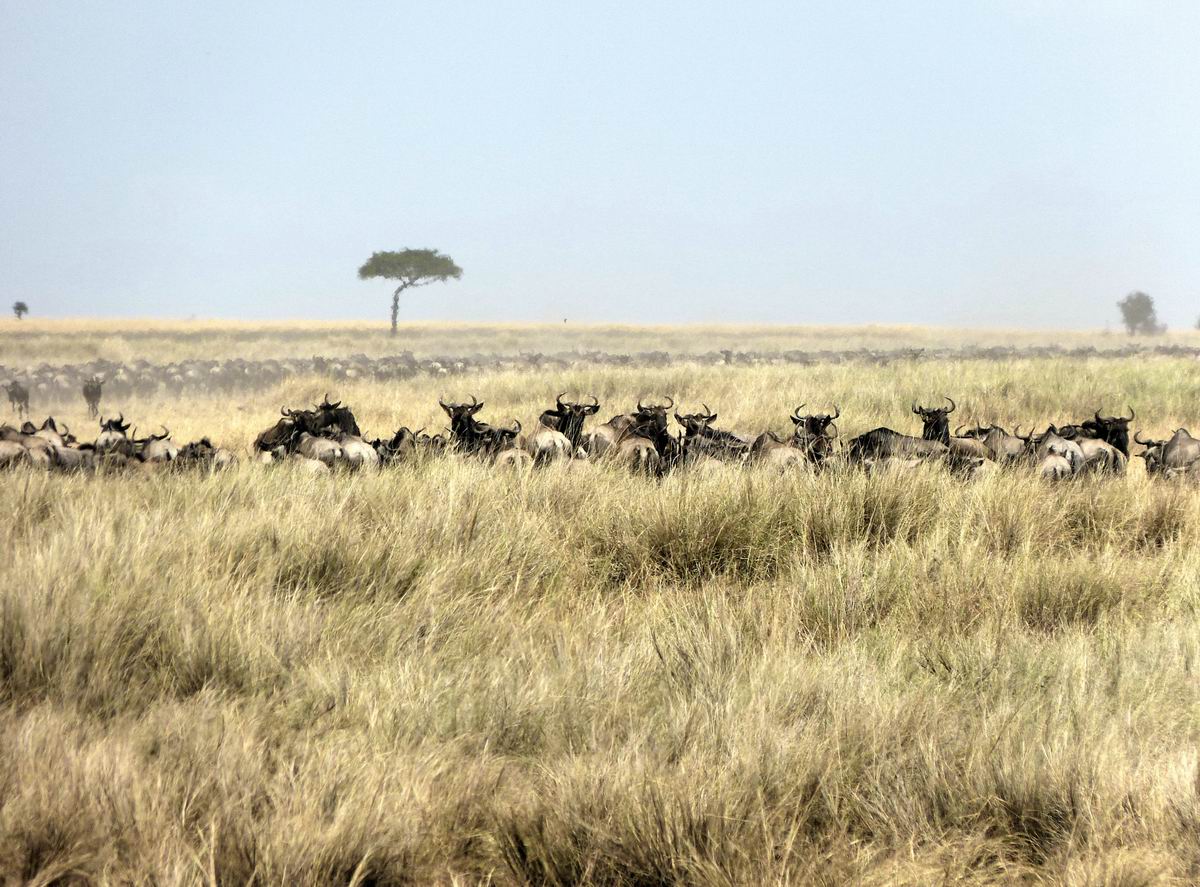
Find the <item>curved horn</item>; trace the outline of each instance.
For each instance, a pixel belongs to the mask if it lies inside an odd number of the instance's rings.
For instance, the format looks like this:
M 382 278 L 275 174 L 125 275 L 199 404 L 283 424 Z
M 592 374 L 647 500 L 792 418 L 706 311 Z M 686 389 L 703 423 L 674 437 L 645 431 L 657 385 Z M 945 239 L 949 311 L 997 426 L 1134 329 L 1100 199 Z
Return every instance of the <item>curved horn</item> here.
M 444 409 L 449 409 L 449 405 L 439 396 L 438 401 L 439 405 Z
M 645 409 L 640 399 L 640 397 L 637 403 L 637 412 L 643 412 Z
M 1150 440 L 1142 440 L 1140 436 L 1140 431 L 1136 431 L 1134 437 L 1134 441 L 1139 444 L 1143 446 L 1150 446 L 1154 444 L 1154 441 Z
M 478 403 L 477 397 L 476 396 L 472 394 L 472 406 L 476 406 Z
M 957 427 L 956 427 L 954 431 L 954 435 L 955 437 L 959 437 L 960 436 L 959 432 L 965 427 L 965 425 L 961 425 Z
M 919 414 L 920 412 L 917 405 L 915 401 L 911 404 L 911 409 L 914 414 Z
M 1132 421 L 1137 417 L 1131 405 L 1129 407 L 1130 415 L 1127 421 Z
M 560 412 L 566 409 L 565 408 L 562 398 L 567 392 L 564 391 L 557 396 L 556 400 L 556 404 L 557 408 Z
M 593 402 L 593 405 L 598 409 L 600 405 L 598 398 L 594 395 L 589 395 Z
M 802 403 L 797 406 L 793 412 L 792 417 L 797 419 L 801 418 L 800 410 L 807 404 Z
M 171 433 L 168 428 L 164 425 L 160 425 L 160 427 L 164 432 L 162 436 L 157 438 L 157 439 L 161 440 L 169 438 Z
M 665 406 L 665 409 L 672 409 L 674 406 L 674 402 L 672 397 L 668 395 L 667 398 L 668 402 Z
M 1014 426 L 1013 436 L 1027 443 L 1029 442 L 1032 436 L 1032 432 L 1028 435 L 1023 436 L 1019 434 L 1020 429 L 1020 425 L 1018 424 Z
M 711 420 L 715 415 L 707 405 L 706 403 L 702 403 L 702 406 L 705 412 L 706 417 L 707 417 Z
M 835 403 L 834 405 L 835 409 L 835 414 L 830 418 L 834 420 L 840 417 L 840 406 Z
M 948 396 L 944 396 L 944 399 L 950 403 L 950 408 L 948 411 L 948 413 L 954 412 L 956 409 L 956 405 L 954 401 Z
M 521 423 L 518 419 L 514 418 L 514 426 L 515 426 L 513 430 L 514 434 L 520 434 L 522 429 Z

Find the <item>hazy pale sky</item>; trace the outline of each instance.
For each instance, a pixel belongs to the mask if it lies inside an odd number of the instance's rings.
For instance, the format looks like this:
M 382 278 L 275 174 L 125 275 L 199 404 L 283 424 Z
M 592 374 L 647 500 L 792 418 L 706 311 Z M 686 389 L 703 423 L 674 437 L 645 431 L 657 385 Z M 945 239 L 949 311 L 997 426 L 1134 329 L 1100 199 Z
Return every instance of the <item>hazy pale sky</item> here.
M 1200 313 L 1200 6 L 1189 0 L 976 0 L 855 2 L 341 3 L 0 0 L 0 300 L 27 300 L 35 315 L 387 318 L 389 285 L 357 280 L 356 269 L 374 250 L 430 246 L 450 253 L 465 270 L 461 281 L 416 290 L 401 307 L 405 318 L 662 322 L 917 323 L 1116 327 L 1115 301 L 1134 287 L 1151 292 L 1170 326 L 1191 325 Z

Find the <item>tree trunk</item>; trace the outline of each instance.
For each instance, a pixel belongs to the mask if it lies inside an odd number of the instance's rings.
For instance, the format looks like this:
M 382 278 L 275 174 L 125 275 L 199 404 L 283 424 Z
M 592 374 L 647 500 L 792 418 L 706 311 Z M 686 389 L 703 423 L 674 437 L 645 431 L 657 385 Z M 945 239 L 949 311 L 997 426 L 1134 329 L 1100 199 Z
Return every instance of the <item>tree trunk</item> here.
M 400 293 L 403 291 L 404 287 L 403 285 L 396 289 L 393 295 L 391 310 L 391 336 L 397 335 L 397 325 Z

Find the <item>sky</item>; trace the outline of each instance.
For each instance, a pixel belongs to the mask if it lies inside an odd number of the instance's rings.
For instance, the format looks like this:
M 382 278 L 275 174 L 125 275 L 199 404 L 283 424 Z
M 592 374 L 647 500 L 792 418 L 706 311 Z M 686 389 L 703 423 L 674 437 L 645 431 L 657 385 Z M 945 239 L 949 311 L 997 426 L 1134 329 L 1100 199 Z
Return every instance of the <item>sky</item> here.
M 1150 292 L 1169 326 L 1192 326 L 1200 314 L 1200 4 L 1186 0 L 906 0 L 827 2 L 365 2 L 0 0 L 0 305 L 22 298 L 36 316 L 386 319 L 391 286 L 357 279 L 357 268 L 374 251 L 428 246 L 450 254 L 464 270 L 463 279 L 406 293 L 400 315 L 409 319 L 608 322 L 897 323 L 1055 328 L 1119 326 L 1115 302 L 1134 288 Z

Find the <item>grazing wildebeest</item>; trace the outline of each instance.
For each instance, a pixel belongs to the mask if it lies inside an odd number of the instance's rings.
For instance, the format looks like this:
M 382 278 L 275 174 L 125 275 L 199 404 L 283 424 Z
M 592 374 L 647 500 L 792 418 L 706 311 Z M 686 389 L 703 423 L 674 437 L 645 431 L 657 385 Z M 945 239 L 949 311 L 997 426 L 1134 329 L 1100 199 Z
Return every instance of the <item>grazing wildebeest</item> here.
M 101 398 L 103 381 L 100 377 L 94 375 L 84 382 L 82 388 L 82 393 L 88 408 L 89 414 L 89 418 L 98 418 Z
M 296 437 L 295 453 L 305 458 L 322 462 L 329 466 L 334 465 L 342 456 L 342 448 L 336 441 L 314 435 L 307 431 L 303 431 Z
M 7 384 L 6 389 L 8 397 L 10 401 L 10 407 L 21 416 L 27 416 L 29 409 L 29 391 L 19 380 L 13 379 Z

